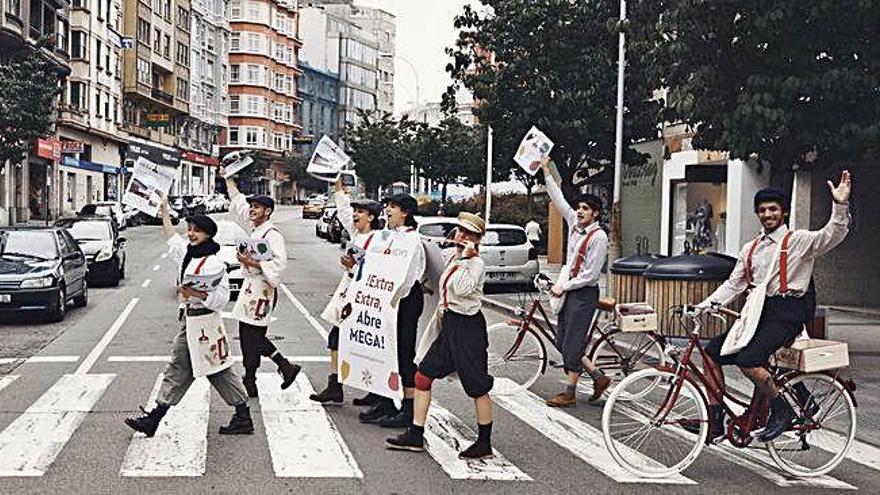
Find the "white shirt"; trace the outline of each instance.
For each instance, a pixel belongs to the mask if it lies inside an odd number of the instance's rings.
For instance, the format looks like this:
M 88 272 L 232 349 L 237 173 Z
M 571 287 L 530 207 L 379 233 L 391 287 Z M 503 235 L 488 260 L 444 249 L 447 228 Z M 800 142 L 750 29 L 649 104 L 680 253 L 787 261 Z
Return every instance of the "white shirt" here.
M 208 309 L 214 311 L 221 311 L 229 301 L 230 295 L 228 281 L 225 264 L 215 255 L 209 255 L 202 266 L 200 273 L 206 274 L 223 273 L 222 281 L 214 290 L 207 293 L 207 298 L 203 301 L 197 298 L 179 301 L 178 307 L 182 308 L 188 306 L 195 309 Z M 189 244 L 181 235 L 177 234 L 167 240 L 169 257 L 178 265 L 178 275 Z M 185 274 L 193 274 L 203 258 L 192 258 L 186 269 Z
M 244 277 L 261 277 L 270 285 L 277 288 L 282 282 L 282 276 L 287 263 L 287 255 L 284 237 L 271 220 L 268 220 L 256 228 L 252 226 L 248 216 L 249 206 L 243 194 L 237 194 L 232 199 L 230 205 L 235 221 L 246 231 L 251 232 L 251 237 L 266 239 L 272 254 L 272 260 L 259 262 L 259 268 L 252 269 L 242 266 L 241 270 Z
M 453 312 L 465 315 L 476 315 L 481 309 L 485 275 L 485 264 L 479 256 L 468 258 L 461 258 L 457 250 L 453 249 L 445 270 L 440 278 L 440 305 Z
M 787 266 L 788 295 L 802 296 L 808 289 L 816 258 L 825 254 L 842 242 L 848 233 L 848 205 L 833 203 L 831 215 L 826 225 L 819 231 L 795 230 L 789 240 Z M 751 260 L 753 284 L 763 283 L 769 265 L 774 264 L 767 289 L 767 296 L 780 295 L 779 262 L 776 255 L 778 247 L 789 230 L 785 224 L 769 234 L 762 233 Z M 739 254 L 737 262 L 728 279 L 701 304 L 705 306 L 715 301 L 725 306 L 748 287 L 745 262 L 754 240 L 744 245 Z
M 576 274 L 572 275 L 563 288 L 564 291 L 570 291 L 589 286 L 594 287 L 598 285 L 602 267 L 606 259 L 608 251 L 608 236 L 595 221 L 584 228 L 578 227 L 577 212 L 570 207 L 558 185 L 551 179 L 546 182 L 547 190 L 553 204 L 568 224 L 569 228 L 566 262 L 562 269 L 570 272 L 576 264 L 582 244 L 588 234 L 595 229 L 599 229 L 592 235 L 584 257 Z
M 530 241 L 536 241 L 540 240 L 541 232 L 541 228 L 539 224 L 533 220 L 531 220 L 526 224 L 524 228 L 527 235 L 527 239 Z

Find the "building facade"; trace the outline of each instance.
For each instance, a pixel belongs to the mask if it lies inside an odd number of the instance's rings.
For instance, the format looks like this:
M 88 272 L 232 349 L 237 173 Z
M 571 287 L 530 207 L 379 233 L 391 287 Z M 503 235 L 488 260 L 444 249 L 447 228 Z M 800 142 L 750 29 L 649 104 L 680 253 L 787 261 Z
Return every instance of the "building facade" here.
M 296 0 L 230 0 L 228 9 L 231 29 L 229 56 L 229 127 L 221 136 L 222 154 L 238 149 L 251 149 L 259 151 L 259 157 L 270 165 L 266 177 L 257 178 L 251 185 L 243 184 L 243 188 L 266 193 L 272 192 L 278 179 L 274 176 L 286 151 L 290 150 L 301 129 L 296 116 L 301 102 L 297 92 L 297 79 L 302 73 L 298 67 L 300 49 L 303 45 L 299 35 L 299 12 Z
M 57 181 L 61 156 L 60 141 L 53 135 L 35 140 L 21 162 L 0 164 L 0 226 L 33 220 L 47 220 L 58 214 L 58 202 Z M 69 4 L 67 0 L 11 0 L 0 3 L 0 64 L 8 63 L 11 57 L 24 51 L 38 49 L 58 66 L 59 73 L 65 76 L 70 72 L 65 33 L 69 32 Z M 46 37 L 55 37 L 55 45 L 37 47 L 37 42 Z
M 314 150 L 318 140 L 325 134 L 338 143 L 340 136 L 338 125 L 338 109 L 339 75 L 313 68 L 304 62 L 301 66 L 303 74 L 300 78 L 298 88 L 299 95 L 302 100 L 302 106 L 298 116 L 302 128 L 303 138 L 311 138 L 311 143 L 301 147 L 301 153 L 310 156 Z

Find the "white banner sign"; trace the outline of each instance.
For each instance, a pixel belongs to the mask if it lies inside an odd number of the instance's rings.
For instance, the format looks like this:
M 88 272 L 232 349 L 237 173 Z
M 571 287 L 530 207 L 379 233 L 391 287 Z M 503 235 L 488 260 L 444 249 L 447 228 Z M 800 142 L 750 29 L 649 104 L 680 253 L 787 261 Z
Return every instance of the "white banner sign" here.
M 541 160 L 549 155 L 554 145 L 554 143 L 540 130 L 533 126 L 528 132 L 522 141 L 514 157 L 515 162 L 521 166 L 525 171 L 531 175 L 535 175 L 541 167 Z
M 399 302 L 407 294 L 401 294 L 402 286 L 419 240 L 417 236 L 403 236 L 385 230 L 381 239 L 373 239 L 376 247 L 365 254 L 362 266 L 355 270 L 357 274 L 346 291 L 344 304 L 340 315 L 339 362 L 338 374 L 343 384 L 398 400 L 402 399 L 403 389 L 398 370 L 396 333 Z
M 249 156 L 243 156 L 224 167 L 226 177 L 232 177 L 242 170 L 254 163 L 253 157 Z
M 351 158 L 334 142 L 328 136 L 324 135 L 318 143 L 307 167 L 306 172 L 316 178 L 329 182 L 335 182 L 344 168 L 351 163 Z
M 157 216 L 158 209 L 161 202 L 162 195 L 167 195 L 175 178 L 171 172 L 142 157 L 138 157 L 133 173 L 123 198 L 123 203 L 139 210 L 153 217 Z

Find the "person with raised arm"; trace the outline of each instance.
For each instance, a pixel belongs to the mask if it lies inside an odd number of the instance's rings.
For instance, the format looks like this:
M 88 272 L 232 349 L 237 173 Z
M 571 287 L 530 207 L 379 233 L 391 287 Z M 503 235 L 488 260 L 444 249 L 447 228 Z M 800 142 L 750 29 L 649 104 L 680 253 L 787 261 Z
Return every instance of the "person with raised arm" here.
M 599 280 L 608 250 L 608 237 L 598 222 L 602 211 L 602 200 L 593 194 L 580 194 L 575 199 L 573 208 L 565 198 L 550 169 L 550 159 L 546 158 L 542 163 L 547 190 L 552 203 L 568 225 L 568 240 L 566 258 L 559 280 L 551 289 L 551 296 L 564 299 L 558 318 L 556 334 L 556 345 L 562 354 L 567 383 L 566 389 L 546 402 L 549 407 L 572 407 L 576 405 L 577 386 L 580 375 L 585 369 L 593 381 L 593 393 L 588 400 L 592 403 L 598 401 L 613 382 L 585 356 L 586 339 L 599 299 Z
M 321 392 L 310 395 L 310 400 L 330 405 L 341 405 L 345 399 L 342 385 L 338 379 L 338 354 L 340 317 L 346 291 L 356 273 L 358 261 L 346 249 L 339 261 L 343 269 L 342 278 L 333 297 L 322 314 L 321 317 L 333 325 L 328 335 L 327 347 L 330 351 L 330 370 L 327 387 Z M 349 235 L 351 244 L 364 251 L 368 250 L 373 241 L 374 231 L 379 229 L 379 218 L 382 208 L 381 204 L 373 200 L 365 199 L 352 201 L 346 192 L 341 177 L 336 181 L 333 199 L 337 209 L 337 218 Z M 367 397 L 355 399 L 355 405 L 373 405 L 380 397 L 369 393 Z
M 281 388 L 286 389 L 293 383 L 302 367 L 287 360 L 266 336 L 272 313 L 277 301 L 279 288 L 282 283 L 282 276 L 287 264 L 287 254 L 284 236 L 275 226 L 271 218 L 275 208 L 275 201 L 270 196 L 258 195 L 247 198 L 239 191 L 233 177 L 226 177 L 225 170 L 222 166 L 219 173 L 225 178 L 230 201 L 230 211 L 235 221 L 254 239 L 266 240 L 271 259 L 259 261 L 248 255 L 239 252 L 237 256 L 244 279 L 232 314 L 238 321 L 240 344 L 245 372 L 243 382 L 249 397 L 257 397 L 256 372 L 260 365 L 261 356 L 269 357 L 277 366 L 282 378 Z
M 142 408 L 144 415 L 123 420 L 127 426 L 150 437 L 154 436 L 163 418 L 171 407 L 179 403 L 195 379 L 187 336 L 187 319 L 214 315 L 220 322 L 218 314 L 229 301 L 229 288 L 225 265 L 216 255 L 221 247 L 212 239 L 217 232 L 217 225 L 211 218 L 198 214 L 187 219 L 186 238 L 175 233 L 168 210 L 167 198 L 163 198 L 160 209 L 170 256 L 179 266 L 178 305 L 178 315 L 179 329 L 173 341 L 170 359 L 165 368 L 155 407 L 148 412 Z M 220 428 L 219 434 L 252 434 L 254 430 L 249 408 L 247 395 L 230 359 L 222 369 L 206 376 L 210 383 L 228 405 L 235 407 L 235 413 L 229 424 Z M 219 284 L 209 292 L 195 289 L 182 283 L 185 275 L 223 274 Z M 225 347 L 225 342 L 218 343 L 219 348 Z

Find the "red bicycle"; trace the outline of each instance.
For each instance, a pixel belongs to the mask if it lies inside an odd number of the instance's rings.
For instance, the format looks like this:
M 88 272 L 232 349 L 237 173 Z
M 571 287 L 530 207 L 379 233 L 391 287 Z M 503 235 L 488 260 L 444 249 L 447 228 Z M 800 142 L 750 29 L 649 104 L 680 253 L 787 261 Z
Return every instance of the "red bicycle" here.
M 685 470 L 709 443 L 708 396 L 723 407 L 729 420 L 725 437 L 734 447 L 747 448 L 767 420 L 769 400 L 757 394 L 747 402 L 716 386 L 693 361 L 695 352 L 705 360 L 706 354 L 700 343 L 701 315 L 703 311 L 691 306 L 673 308 L 684 324 L 693 326 L 684 352 L 672 346 L 666 347 L 672 363 L 632 374 L 622 381 L 610 395 L 603 410 L 602 427 L 606 445 L 613 458 L 628 471 L 643 477 L 666 477 Z M 767 364 L 781 393 L 799 415 L 789 430 L 772 442 L 764 444 L 775 462 L 781 469 L 796 476 L 809 477 L 828 473 L 842 461 L 852 445 L 856 430 L 856 414 L 852 383 L 840 379 L 837 370 L 809 373 L 772 367 Z M 723 319 L 718 313 L 737 314 L 722 308 L 713 308 L 709 313 Z M 627 391 L 639 391 L 635 398 Z
M 545 340 L 555 347 L 555 330 L 541 301 L 541 296 L 547 294 L 552 283 L 546 275 L 540 274 L 535 277 L 534 284 L 538 291 L 537 295 L 531 297 L 528 311 L 523 303 L 514 310 L 517 318 L 491 325 L 488 329 L 488 369 L 492 376 L 509 380 L 497 380 L 493 390 L 494 394 L 514 394 L 530 387 L 546 370 L 548 366 L 562 367 L 549 359 Z M 663 348 L 665 344 L 662 336 L 653 332 L 622 332 L 613 317 L 617 302 L 612 298 L 601 298 L 586 337 L 586 342 L 593 342 L 584 355 L 616 382 L 633 372 L 652 366 L 664 365 L 668 360 Z

